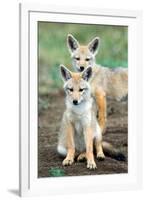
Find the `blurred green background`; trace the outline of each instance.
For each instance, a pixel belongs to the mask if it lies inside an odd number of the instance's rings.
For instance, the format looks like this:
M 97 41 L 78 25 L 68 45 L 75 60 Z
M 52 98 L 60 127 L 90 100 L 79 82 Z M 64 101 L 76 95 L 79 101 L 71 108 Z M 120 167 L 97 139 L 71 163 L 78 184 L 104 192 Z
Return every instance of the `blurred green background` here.
M 58 23 L 38 22 L 38 59 L 39 81 L 39 97 L 42 95 L 46 95 L 50 93 L 58 92 L 62 88 L 63 84 L 60 76 L 59 69 L 59 65 L 63 64 L 72 69 L 71 57 L 67 47 L 67 34 L 70 33 L 82 44 L 87 44 L 96 36 L 100 37 L 100 48 L 98 53 L 96 57 L 96 63 L 109 67 L 115 67 L 120 66 L 127 67 L 128 47 L 127 48 L 128 42 L 127 44 L 128 38 L 128 31 L 127 27 L 123 26 L 96 25 L 71 24 L 63 23 Z M 39 99 L 41 105 L 41 98 L 39 98 Z

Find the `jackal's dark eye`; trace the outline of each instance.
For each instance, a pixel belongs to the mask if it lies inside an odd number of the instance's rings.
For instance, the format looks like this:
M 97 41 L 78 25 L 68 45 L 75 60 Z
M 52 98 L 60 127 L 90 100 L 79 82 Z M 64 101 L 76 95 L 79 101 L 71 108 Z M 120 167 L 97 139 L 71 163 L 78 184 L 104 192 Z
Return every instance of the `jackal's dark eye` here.
M 79 61 L 81 59 L 78 57 L 74 58 Z
M 81 88 L 80 87 L 79 92 L 83 92 L 84 88 Z
M 89 61 L 90 59 L 91 58 L 86 58 L 85 61 Z
M 69 88 L 67 89 L 71 92 L 73 92 L 73 88 Z

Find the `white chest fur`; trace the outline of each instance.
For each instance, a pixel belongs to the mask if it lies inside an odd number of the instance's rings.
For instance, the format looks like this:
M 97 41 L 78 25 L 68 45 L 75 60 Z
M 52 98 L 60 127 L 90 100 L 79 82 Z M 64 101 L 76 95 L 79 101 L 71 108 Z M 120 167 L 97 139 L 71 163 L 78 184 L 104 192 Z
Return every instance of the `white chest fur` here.
M 92 102 L 92 98 L 91 100 L 87 102 L 83 102 L 77 106 L 70 103 L 67 104 L 67 108 L 69 116 L 70 119 L 74 127 L 74 137 L 76 149 L 79 151 L 84 151 L 85 149 L 85 140 L 84 131 L 87 126 L 91 126 L 91 114 Z
M 77 105 L 73 105 L 72 103 L 68 102 L 66 103 L 69 116 L 69 117 L 74 125 L 76 129 L 77 130 L 81 128 L 79 127 L 83 127 L 86 124 L 87 125 L 91 123 L 91 115 L 92 101 L 94 100 L 90 99 L 89 101 L 82 102 L 81 104 Z

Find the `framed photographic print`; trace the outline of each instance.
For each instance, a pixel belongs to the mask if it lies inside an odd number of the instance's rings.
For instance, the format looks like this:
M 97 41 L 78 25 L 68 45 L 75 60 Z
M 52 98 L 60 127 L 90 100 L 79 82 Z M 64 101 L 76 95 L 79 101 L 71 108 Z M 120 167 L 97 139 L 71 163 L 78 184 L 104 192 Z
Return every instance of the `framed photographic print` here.
M 34 4 L 20 4 L 19 9 L 20 25 L 19 23 L 20 39 L 20 53 L 19 57 L 20 73 L 20 186 L 20 196 L 26 196 L 60 194 L 104 191 L 137 189 L 141 187 L 142 183 L 142 160 L 141 156 L 142 150 L 142 105 L 140 101 L 142 97 L 141 84 L 142 72 L 141 43 L 142 45 L 141 28 L 141 11 L 111 10 L 101 10 L 97 9 L 60 7 Z

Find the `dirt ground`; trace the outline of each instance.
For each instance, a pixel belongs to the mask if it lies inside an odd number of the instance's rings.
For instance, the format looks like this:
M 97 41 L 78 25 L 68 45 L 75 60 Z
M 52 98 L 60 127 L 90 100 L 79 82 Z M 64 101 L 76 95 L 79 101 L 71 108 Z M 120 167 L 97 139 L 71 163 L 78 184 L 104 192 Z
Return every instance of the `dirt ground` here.
M 64 94 L 60 93 L 58 94 L 49 95 L 46 97 L 40 97 L 45 100 L 47 99 L 49 102 L 46 109 L 42 109 L 40 113 L 38 118 L 39 122 L 38 133 L 38 147 L 39 145 L 38 154 L 38 177 L 64 176 L 92 175 L 102 174 L 106 174 L 127 173 L 128 171 L 128 156 L 127 158 L 128 152 L 127 153 L 128 145 L 128 137 L 127 114 L 127 102 L 120 102 L 108 101 L 108 118 L 106 131 L 102 140 L 110 142 L 116 147 L 122 151 L 127 159 L 124 161 L 119 161 L 109 157 L 106 157 L 104 161 L 98 161 L 95 159 L 97 165 L 97 169 L 93 170 L 86 169 L 86 162 L 76 162 L 71 166 L 65 166 L 67 167 L 62 166 L 62 162 L 63 158 L 59 157 L 56 150 L 57 144 L 57 137 L 60 125 L 63 112 L 65 108 L 64 101 Z

